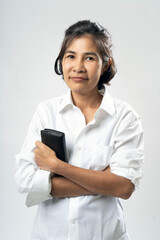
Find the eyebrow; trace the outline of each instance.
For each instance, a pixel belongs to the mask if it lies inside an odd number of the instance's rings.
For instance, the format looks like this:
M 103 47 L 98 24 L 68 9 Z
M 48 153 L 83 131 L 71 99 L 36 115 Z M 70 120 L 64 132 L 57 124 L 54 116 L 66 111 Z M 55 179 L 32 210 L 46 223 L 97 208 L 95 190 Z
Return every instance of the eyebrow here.
M 98 57 L 96 53 L 94 52 L 87 52 L 83 54 L 88 55 L 92 55 Z M 68 53 L 76 54 L 76 52 L 70 50 L 66 50 L 65 53 L 65 54 Z

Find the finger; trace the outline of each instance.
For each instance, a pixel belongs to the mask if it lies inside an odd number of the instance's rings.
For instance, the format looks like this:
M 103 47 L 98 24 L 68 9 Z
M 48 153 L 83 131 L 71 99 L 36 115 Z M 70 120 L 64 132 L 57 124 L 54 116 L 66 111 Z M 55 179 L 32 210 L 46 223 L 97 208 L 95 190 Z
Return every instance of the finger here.
M 42 141 L 37 140 L 35 143 L 36 147 L 42 149 L 46 146 L 46 145 L 41 142 Z
M 39 159 L 39 156 L 37 154 L 36 156 L 35 154 L 34 159 L 38 166 Z
M 56 154 L 56 152 L 52 149 L 40 141 L 36 141 L 35 144 L 37 147 L 38 148 L 42 150 L 42 151 L 46 150 L 44 151 L 50 151 L 54 152 L 55 156 Z
M 41 156 L 37 154 L 34 156 L 34 159 L 38 166 L 39 165 L 40 165 L 42 160 Z
M 41 150 L 40 149 L 36 147 L 33 152 L 34 152 L 35 155 L 41 155 Z

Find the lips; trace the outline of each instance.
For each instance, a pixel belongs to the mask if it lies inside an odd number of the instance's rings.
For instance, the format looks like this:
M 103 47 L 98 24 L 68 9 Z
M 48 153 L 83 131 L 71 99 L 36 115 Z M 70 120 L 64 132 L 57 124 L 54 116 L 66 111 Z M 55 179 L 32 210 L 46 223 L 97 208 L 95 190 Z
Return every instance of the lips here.
M 79 82 L 87 80 L 87 78 L 81 77 L 69 77 L 74 81 Z

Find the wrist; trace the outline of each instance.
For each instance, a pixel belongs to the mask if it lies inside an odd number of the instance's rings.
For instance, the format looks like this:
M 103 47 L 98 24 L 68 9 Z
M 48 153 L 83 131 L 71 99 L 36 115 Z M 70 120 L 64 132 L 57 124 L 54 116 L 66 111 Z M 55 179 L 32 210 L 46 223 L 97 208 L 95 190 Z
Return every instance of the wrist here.
M 59 173 L 61 170 L 63 166 L 63 164 L 64 162 L 58 158 L 57 157 L 55 158 L 56 157 L 50 159 L 51 165 L 50 170 L 52 173 L 59 174 Z
M 66 168 L 69 164 L 59 159 L 58 159 L 57 163 L 54 170 L 55 170 L 55 173 L 59 175 L 64 176 L 66 169 Z

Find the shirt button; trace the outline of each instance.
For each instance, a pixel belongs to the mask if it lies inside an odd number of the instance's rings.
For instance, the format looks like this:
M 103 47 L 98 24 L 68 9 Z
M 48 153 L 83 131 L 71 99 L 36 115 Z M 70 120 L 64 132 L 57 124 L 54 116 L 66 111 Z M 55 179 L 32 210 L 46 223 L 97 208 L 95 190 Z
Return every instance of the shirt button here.
M 76 220 L 72 220 L 72 224 L 75 224 L 76 222 Z

